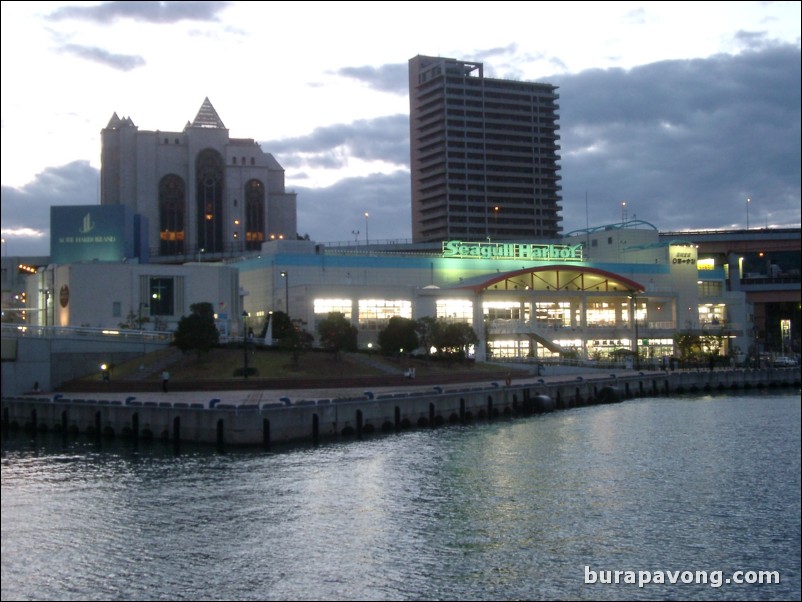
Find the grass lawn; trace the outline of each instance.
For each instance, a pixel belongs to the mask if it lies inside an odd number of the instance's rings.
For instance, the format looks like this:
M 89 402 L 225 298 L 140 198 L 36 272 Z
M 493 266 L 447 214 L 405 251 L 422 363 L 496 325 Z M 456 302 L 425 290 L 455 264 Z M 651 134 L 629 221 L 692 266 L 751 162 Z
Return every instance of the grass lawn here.
M 252 376 L 258 378 L 286 378 L 319 379 L 400 374 L 414 366 L 417 375 L 469 372 L 479 375 L 484 372 L 498 372 L 499 367 L 482 363 L 436 361 L 417 358 L 403 358 L 387 357 L 376 354 L 344 353 L 337 358 L 331 353 L 320 351 L 311 351 L 301 354 L 295 366 L 289 353 L 280 350 L 263 348 L 251 348 L 248 352 L 248 366 L 257 370 Z M 114 367 L 114 380 L 134 380 L 143 371 L 147 373 L 146 381 L 160 381 L 161 366 L 167 362 L 166 368 L 170 373 L 172 381 L 184 381 L 242 379 L 241 371 L 244 365 L 243 348 L 216 348 L 199 357 L 195 354 L 180 355 L 171 347 L 132 360 Z

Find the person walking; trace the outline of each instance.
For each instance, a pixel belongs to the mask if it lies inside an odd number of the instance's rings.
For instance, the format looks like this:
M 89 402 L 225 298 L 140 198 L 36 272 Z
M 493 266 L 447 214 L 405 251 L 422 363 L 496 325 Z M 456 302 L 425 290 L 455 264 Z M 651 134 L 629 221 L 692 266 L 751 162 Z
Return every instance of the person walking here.
M 166 370 L 165 369 L 162 373 L 162 388 L 164 393 L 168 392 L 168 384 L 170 377 L 170 373 Z

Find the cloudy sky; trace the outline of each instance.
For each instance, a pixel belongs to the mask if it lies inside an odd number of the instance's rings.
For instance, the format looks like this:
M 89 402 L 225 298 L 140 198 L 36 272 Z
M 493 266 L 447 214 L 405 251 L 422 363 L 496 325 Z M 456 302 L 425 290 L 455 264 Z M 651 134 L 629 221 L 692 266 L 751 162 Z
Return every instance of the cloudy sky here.
M 114 113 L 131 118 L 140 130 L 181 130 L 208 97 L 233 137 L 254 138 L 286 168 L 287 188 L 298 192 L 298 232 L 323 243 L 364 237 L 366 210 L 370 239 L 408 239 L 411 235 L 407 63 L 417 53 L 484 62 L 486 76 L 544 82 L 559 85 L 563 231 L 617 222 L 623 216 L 649 221 L 662 230 L 734 228 L 800 226 L 800 2 L 169 2 L 125 1 L 121 2 L 2 2 L 2 232 L 5 255 L 49 254 L 49 206 L 99 203 L 100 132 Z

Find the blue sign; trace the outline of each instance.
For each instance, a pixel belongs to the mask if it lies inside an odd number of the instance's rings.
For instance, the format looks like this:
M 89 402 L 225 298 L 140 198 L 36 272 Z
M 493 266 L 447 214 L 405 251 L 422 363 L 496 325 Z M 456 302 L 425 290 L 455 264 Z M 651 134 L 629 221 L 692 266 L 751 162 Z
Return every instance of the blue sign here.
M 130 209 L 122 205 L 84 205 L 80 206 L 51 206 L 51 259 L 54 263 L 63 264 L 91 261 L 121 261 L 125 258 L 137 257 L 135 238 L 135 216 Z

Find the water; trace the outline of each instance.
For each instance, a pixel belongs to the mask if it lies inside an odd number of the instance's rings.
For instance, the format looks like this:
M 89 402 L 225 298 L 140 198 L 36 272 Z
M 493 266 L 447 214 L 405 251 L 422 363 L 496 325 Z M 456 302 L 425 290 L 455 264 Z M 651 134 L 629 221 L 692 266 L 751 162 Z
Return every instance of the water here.
M 661 599 L 779 600 L 800 599 L 800 395 L 792 393 L 641 399 L 526 418 L 410 432 L 350 442 L 280 448 L 271 452 L 164 446 L 71 440 L 65 445 L 57 435 L 32 440 L 22 434 L 4 437 L 2 471 L 2 600 L 314 600 Z M 778 570 L 782 582 L 768 585 L 655 584 L 585 584 L 586 576 L 618 571 L 720 571 L 724 580 L 736 571 Z

